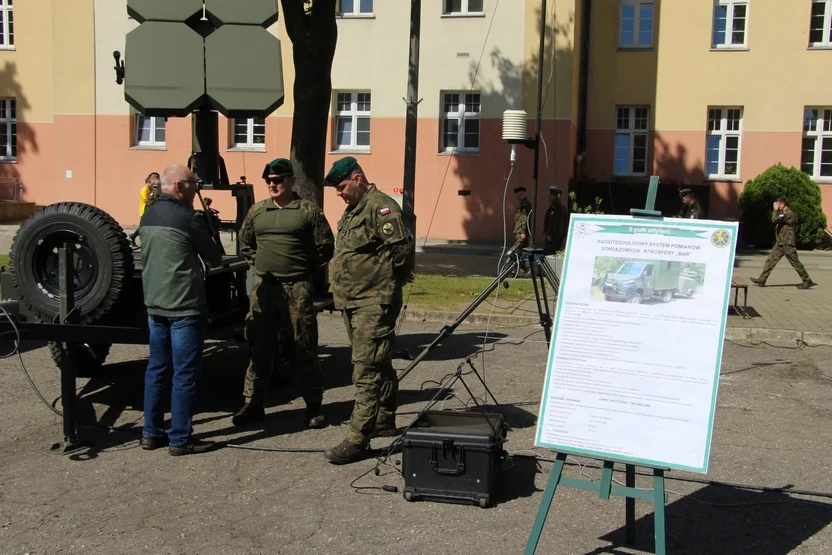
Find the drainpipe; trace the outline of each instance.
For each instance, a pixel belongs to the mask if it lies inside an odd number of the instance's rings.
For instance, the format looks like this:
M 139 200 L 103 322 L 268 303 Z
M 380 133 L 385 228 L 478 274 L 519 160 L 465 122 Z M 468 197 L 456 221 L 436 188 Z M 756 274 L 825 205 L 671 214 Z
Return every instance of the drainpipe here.
M 587 122 L 589 58 L 590 48 L 590 21 L 592 9 L 592 0 L 582 0 L 582 8 L 583 20 L 582 31 L 580 68 L 579 79 L 579 119 L 578 140 L 578 154 L 581 161 L 585 159 L 586 143 L 586 132 Z M 580 166 L 580 162 L 576 165 Z

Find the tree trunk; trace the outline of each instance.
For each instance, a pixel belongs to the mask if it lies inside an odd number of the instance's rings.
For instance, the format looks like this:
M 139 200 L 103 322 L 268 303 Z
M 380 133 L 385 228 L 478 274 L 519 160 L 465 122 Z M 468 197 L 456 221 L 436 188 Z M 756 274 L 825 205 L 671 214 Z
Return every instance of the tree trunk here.
M 295 173 L 295 189 L 300 197 L 314 202 L 323 208 L 323 185 L 325 156 L 327 147 L 327 129 L 331 99 L 331 69 L 337 41 L 337 26 L 335 16 L 335 0 L 282 0 L 283 14 L 286 28 L 293 45 L 293 61 L 295 72 L 293 92 L 294 108 L 291 147 L 291 158 Z

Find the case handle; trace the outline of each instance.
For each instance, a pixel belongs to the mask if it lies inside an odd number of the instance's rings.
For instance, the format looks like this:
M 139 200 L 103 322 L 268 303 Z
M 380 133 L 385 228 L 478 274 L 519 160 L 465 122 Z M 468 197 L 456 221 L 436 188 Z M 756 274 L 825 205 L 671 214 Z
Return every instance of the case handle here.
M 438 460 L 438 450 L 437 445 L 433 444 L 432 449 L 431 465 L 433 469 L 437 474 L 449 476 L 457 476 L 464 473 L 466 467 L 465 462 L 465 445 L 459 445 L 458 450 L 458 458 L 456 468 L 440 468 Z M 455 452 L 453 440 L 442 440 L 442 454 L 444 458 L 449 450 L 452 456 Z

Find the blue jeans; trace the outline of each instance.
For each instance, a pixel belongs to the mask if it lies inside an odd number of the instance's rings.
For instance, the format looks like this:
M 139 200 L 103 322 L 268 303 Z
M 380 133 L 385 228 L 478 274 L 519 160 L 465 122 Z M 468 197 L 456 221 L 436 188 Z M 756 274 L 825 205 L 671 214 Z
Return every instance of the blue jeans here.
M 168 436 L 170 446 L 184 446 L 190 441 L 192 433 L 192 420 L 195 404 L 197 382 L 200 374 L 202 356 L 206 327 L 206 318 L 201 316 L 171 318 L 148 315 L 150 334 L 149 359 L 145 376 L 144 409 L 144 419 L 143 436 L 158 438 L 164 437 L 164 401 L 163 397 L 172 370 L 171 419 L 171 428 Z

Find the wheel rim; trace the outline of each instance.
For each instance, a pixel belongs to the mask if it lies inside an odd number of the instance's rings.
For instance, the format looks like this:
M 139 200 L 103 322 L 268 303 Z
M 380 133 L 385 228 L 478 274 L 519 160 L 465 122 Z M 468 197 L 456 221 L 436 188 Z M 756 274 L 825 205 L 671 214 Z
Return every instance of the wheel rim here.
M 631 298 L 629 302 L 632 304 L 639 304 L 640 301 L 639 300 L 638 296 L 635 296 Z
M 99 268 L 97 260 L 92 249 L 84 237 L 70 230 L 61 230 L 50 233 L 38 242 L 34 255 L 34 275 L 39 287 L 52 296 L 57 297 L 60 293 L 60 275 L 59 248 L 67 244 L 75 247 L 71 257 L 73 284 L 76 300 L 88 294 L 95 283 Z

